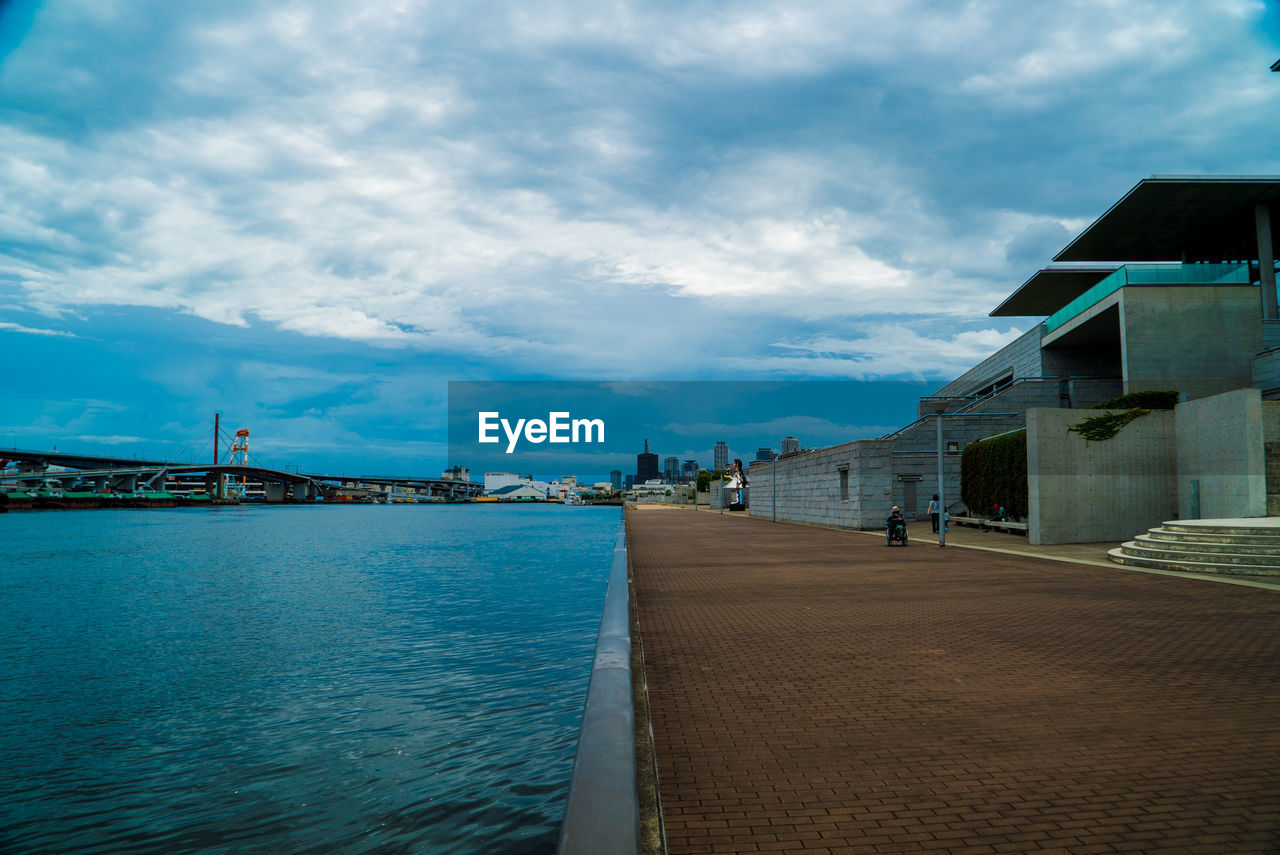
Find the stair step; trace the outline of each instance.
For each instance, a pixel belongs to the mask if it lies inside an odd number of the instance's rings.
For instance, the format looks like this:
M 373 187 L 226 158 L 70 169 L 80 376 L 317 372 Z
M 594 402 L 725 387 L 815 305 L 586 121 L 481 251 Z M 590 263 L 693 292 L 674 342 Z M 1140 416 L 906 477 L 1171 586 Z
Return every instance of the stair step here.
M 1123 565 L 1184 572 L 1235 575 L 1260 576 L 1280 576 L 1280 568 L 1270 566 L 1243 564 L 1226 564 L 1213 562 L 1146 557 L 1129 553 L 1127 549 L 1133 546 L 1133 542 L 1128 542 L 1120 547 L 1109 550 L 1108 555 L 1113 562 Z
M 1207 541 L 1200 537 L 1193 539 L 1159 537 L 1154 529 L 1151 533 L 1138 535 L 1134 540 L 1138 545 L 1146 548 L 1173 552 L 1208 553 L 1214 554 L 1225 553 L 1254 555 L 1262 557 L 1274 557 L 1280 560 L 1280 543 L 1272 544 L 1260 544 L 1240 539 Z
M 1246 519 L 1173 520 L 1163 522 L 1162 528 L 1169 531 L 1214 534 L 1226 534 L 1271 537 L 1280 536 L 1280 518 L 1270 517 L 1268 518 Z
M 1239 552 L 1190 551 L 1165 549 L 1137 541 L 1131 541 L 1124 544 L 1122 548 L 1125 554 L 1137 557 L 1179 561 L 1189 561 L 1228 565 L 1252 565 L 1276 568 L 1280 573 L 1280 556 L 1261 555 Z
M 1150 529 L 1148 533 L 1152 539 L 1180 542 L 1198 542 L 1224 544 L 1250 544 L 1259 546 L 1280 548 L 1280 536 L 1243 533 L 1230 533 L 1223 531 L 1196 530 L 1198 531 L 1174 530 L 1164 527 Z

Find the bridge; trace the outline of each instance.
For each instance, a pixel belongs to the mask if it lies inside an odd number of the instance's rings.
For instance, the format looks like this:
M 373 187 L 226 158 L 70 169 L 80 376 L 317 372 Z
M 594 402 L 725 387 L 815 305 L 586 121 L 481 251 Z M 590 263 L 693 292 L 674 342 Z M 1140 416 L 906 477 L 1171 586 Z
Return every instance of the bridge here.
M 0 449 L 0 469 L 11 462 L 19 464 L 17 471 L 5 472 L 0 478 L 23 488 L 58 487 L 67 491 L 78 486 L 98 492 L 133 492 L 139 489 L 163 490 L 169 476 L 204 476 L 205 491 L 216 498 L 226 498 L 231 479 L 252 479 L 263 484 L 265 501 L 274 503 L 310 501 L 352 492 L 368 494 L 410 489 L 418 495 L 455 501 L 473 498 L 483 492 L 483 485 L 475 482 L 411 477 L 326 475 L 274 469 L 255 465 L 223 464 L 203 464 L 45 451 Z M 65 471 L 49 471 L 50 466 L 65 467 Z

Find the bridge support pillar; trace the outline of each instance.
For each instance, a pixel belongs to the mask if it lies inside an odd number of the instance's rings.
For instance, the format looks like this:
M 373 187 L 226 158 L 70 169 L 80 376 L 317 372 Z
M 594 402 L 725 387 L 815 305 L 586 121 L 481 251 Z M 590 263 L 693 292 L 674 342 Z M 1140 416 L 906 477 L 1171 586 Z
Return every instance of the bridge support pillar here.
M 283 503 L 286 499 L 286 484 L 279 482 L 268 482 L 264 484 L 264 498 L 267 503 Z
M 296 502 L 304 502 L 313 499 L 315 494 L 313 485 L 304 483 L 300 483 L 292 486 L 292 499 Z

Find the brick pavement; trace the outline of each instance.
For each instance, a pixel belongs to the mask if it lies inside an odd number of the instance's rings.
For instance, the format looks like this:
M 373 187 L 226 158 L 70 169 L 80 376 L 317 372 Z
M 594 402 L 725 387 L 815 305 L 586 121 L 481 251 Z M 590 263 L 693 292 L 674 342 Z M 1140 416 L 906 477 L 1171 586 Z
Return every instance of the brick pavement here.
M 1270 591 L 919 543 L 903 550 L 859 534 L 680 511 L 628 513 L 628 528 L 669 852 L 966 853 L 1045 852 L 1280 853 L 1280 596 Z

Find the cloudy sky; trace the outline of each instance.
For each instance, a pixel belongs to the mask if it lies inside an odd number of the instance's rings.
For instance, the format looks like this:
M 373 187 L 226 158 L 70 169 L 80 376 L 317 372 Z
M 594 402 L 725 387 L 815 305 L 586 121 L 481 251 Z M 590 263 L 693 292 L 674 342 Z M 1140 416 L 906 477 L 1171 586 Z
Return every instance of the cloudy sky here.
M 249 426 L 256 458 L 267 464 L 431 474 L 444 464 L 446 381 L 462 379 L 858 379 L 947 380 L 1036 321 L 987 318 L 987 311 L 1140 179 L 1152 174 L 1280 172 L 1279 5 L 1258 0 L 1120 0 L 936 2 L 397 2 L 393 0 L 185 3 L 162 0 L 0 0 L 0 334 L 8 360 L 0 387 L 0 445 L 155 455 L 197 446 L 217 410 L 231 427 Z M 898 424 L 911 413 L 868 413 L 863 424 Z

